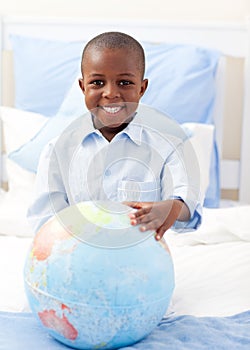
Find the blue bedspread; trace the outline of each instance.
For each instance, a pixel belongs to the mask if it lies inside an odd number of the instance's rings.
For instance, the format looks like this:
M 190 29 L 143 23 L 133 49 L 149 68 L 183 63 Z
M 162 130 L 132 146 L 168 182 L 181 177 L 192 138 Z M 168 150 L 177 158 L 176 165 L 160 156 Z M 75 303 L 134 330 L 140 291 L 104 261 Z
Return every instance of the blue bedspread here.
M 123 350 L 141 349 L 142 350 L 241 350 L 250 350 L 250 310 L 230 317 L 213 317 L 171 316 L 164 318 L 152 333 L 145 339 L 138 343 L 128 347 L 123 348 Z M 0 350 L 64 350 L 69 348 L 52 339 L 40 325 L 31 313 L 18 313 L 0 312 Z

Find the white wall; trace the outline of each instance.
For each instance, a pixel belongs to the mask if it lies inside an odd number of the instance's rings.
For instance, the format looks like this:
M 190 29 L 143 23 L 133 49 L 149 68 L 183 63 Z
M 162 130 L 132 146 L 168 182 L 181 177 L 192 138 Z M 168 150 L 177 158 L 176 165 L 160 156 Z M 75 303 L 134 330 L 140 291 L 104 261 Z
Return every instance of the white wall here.
M 222 20 L 229 21 L 244 21 L 247 15 L 250 15 L 250 0 L 154 0 L 61 0 L 0 0 L 0 15 L 7 15 L 11 14 L 18 15 L 28 15 L 72 17 L 125 18 L 130 18 L 155 19 L 208 21 L 213 20 L 218 21 Z

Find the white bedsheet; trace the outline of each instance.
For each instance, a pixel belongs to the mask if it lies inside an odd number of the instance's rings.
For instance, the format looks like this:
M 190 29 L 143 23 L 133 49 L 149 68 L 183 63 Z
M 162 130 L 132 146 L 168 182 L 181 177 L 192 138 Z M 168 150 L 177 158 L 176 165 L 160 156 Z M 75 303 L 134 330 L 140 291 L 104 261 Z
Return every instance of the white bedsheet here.
M 247 221 L 250 216 L 250 206 L 222 209 L 208 209 L 204 211 L 204 223 L 198 231 L 186 234 L 176 234 L 170 231 L 165 236 L 172 253 L 176 276 L 176 286 L 169 311 L 178 314 L 186 314 L 198 316 L 224 316 L 236 314 L 250 309 L 250 226 Z M 0 278 L 1 282 L 0 289 L 0 310 L 11 311 L 25 311 L 29 310 L 23 286 L 23 267 L 26 255 L 32 238 L 23 238 L 12 236 L 0 236 L 0 255 L 1 263 Z
M 250 242 L 232 242 L 213 245 L 184 246 L 172 249 L 173 257 L 175 262 L 176 284 L 171 310 L 178 314 L 186 314 L 198 316 L 224 316 L 236 314 L 250 309 Z
M 30 226 L 27 220 L 26 215 L 28 206 L 31 201 L 31 194 L 27 193 L 27 191 L 22 191 L 21 188 L 16 191 L 4 192 L 5 191 L 0 192 L 0 235 L 26 236 L 32 236 L 33 234 Z
M 35 176 L 36 175 L 23 169 L 13 162 L 8 159 L 6 161 L 8 177 L 9 177 L 9 190 L 10 191 L 6 192 L 0 189 L 0 235 L 29 236 L 33 236 L 33 234 L 30 226 L 28 223 L 26 216 L 28 208 L 32 200 L 32 197 L 34 193 Z

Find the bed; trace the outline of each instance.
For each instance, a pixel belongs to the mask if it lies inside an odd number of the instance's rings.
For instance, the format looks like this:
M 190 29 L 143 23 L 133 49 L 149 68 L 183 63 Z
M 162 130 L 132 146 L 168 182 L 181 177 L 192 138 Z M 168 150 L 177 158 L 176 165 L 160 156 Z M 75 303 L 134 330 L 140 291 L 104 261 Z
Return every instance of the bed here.
M 149 337 L 129 348 L 148 349 L 250 349 L 250 225 L 248 219 L 250 215 L 250 168 L 248 156 L 250 145 L 250 42 L 249 20 L 244 23 L 174 23 L 147 21 L 125 21 L 105 20 L 17 17 L 3 16 L 1 20 L 0 32 L 1 64 L 1 145 L 0 240 L 1 278 L 0 295 L 0 349 L 15 350 L 34 347 L 36 342 L 36 349 L 60 349 L 64 347 L 46 336 L 33 318 L 28 305 L 23 286 L 23 265 L 33 234 L 26 220 L 26 212 L 32 197 L 36 168 L 41 150 L 48 140 L 69 124 L 71 115 L 77 116 L 85 111 L 77 84 L 80 54 L 85 42 L 102 31 L 117 30 L 127 32 L 143 43 L 148 61 L 148 73 L 152 82 L 152 89 L 143 102 L 167 113 L 177 119 L 188 132 L 201 168 L 201 189 L 204 201 L 204 216 L 202 225 L 196 232 L 177 234 L 170 230 L 165 236 L 173 257 L 176 277 L 176 285 L 171 304 L 164 319 Z M 170 87 L 165 85 L 168 78 Z M 154 80 L 161 85 L 153 85 Z

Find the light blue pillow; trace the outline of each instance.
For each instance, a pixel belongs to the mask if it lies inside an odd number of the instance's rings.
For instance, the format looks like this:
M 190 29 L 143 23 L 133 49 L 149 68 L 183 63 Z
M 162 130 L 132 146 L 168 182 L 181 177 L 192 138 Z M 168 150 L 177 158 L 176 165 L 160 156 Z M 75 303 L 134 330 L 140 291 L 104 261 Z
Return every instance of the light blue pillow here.
M 24 110 L 39 113 L 49 117 L 55 115 L 63 101 L 67 92 L 71 86 L 75 76 L 79 68 L 81 54 L 85 43 L 81 42 L 65 42 L 15 35 L 11 35 L 10 38 L 13 50 L 14 64 L 15 92 L 15 107 Z

